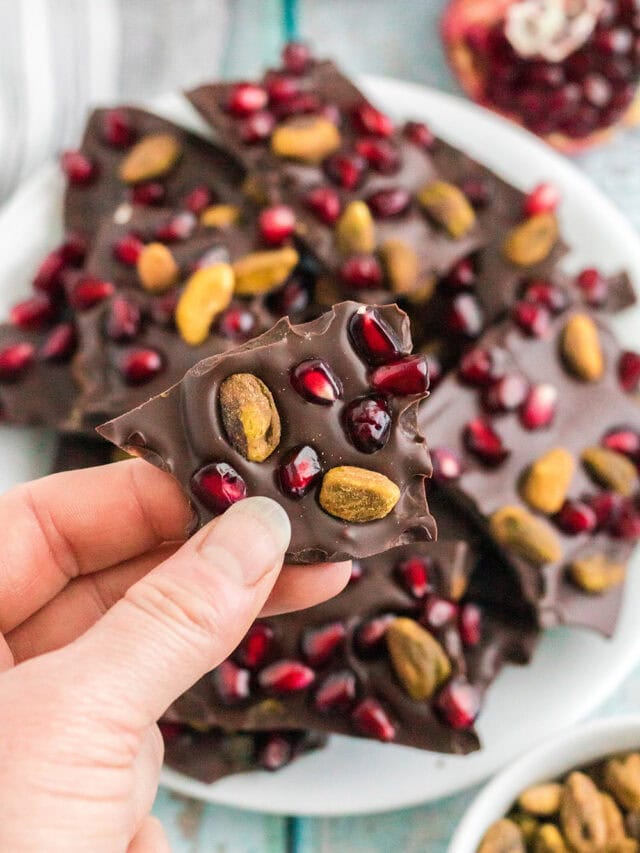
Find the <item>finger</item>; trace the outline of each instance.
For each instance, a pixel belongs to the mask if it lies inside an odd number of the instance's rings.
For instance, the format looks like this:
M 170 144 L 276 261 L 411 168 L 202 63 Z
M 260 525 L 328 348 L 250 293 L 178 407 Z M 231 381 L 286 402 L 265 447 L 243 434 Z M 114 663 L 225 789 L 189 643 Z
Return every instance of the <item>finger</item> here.
M 329 599 L 341 592 L 348 582 L 351 574 L 351 561 L 347 562 L 304 565 L 289 565 L 285 566 L 270 596 L 263 609 L 262 615 L 269 616 L 305 609 Z
M 152 808 L 157 792 L 164 755 L 164 745 L 158 726 L 154 724 L 146 732 L 133 763 L 134 785 L 130 803 L 133 814 L 133 826 L 140 827 Z
M 150 815 L 145 819 L 138 832 L 129 846 L 127 853 L 171 853 L 171 849 L 164 829 L 160 821 L 155 817 Z
M 141 580 L 91 629 L 68 649 L 73 659 L 69 666 L 82 673 L 79 680 L 90 693 L 96 704 L 112 714 L 112 720 L 131 728 L 136 722 L 141 730 L 154 722 L 176 697 L 231 653 L 261 610 L 275 584 L 290 537 L 290 523 L 284 510 L 274 501 L 260 496 L 236 503 L 224 514 L 204 527 L 175 554 Z
M 9 643 L 0 634 L 0 673 L 12 668 L 15 662 Z
M 166 473 L 140 460 L 128 460 L 107 466 L 58 474 L 19 486 L 0 497 L 0 516 L 3 520 L 3 545 L 0 557 L 0 633 L 7 633 L 50 600 L 73 578 L 111 566 L 145 552 L 166 541 L 184 539 L 191 513 L 186 500 L 175 480 Z

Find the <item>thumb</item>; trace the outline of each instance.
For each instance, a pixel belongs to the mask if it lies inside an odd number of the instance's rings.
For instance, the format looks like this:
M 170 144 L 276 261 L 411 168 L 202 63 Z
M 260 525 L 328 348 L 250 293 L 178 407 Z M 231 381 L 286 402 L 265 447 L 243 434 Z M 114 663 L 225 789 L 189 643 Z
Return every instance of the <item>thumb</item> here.
M 257 496 L 235 504 L 191 538 L 172 556 L 129 589 L 125 597 L 107 612 L 99 622 L 67 650 L 75 659 L 71 665 L 77 680 L 96 702 L 126 710 L 130 724 L 145 726 L 155 721 L 175 698 L 230 654 L 240 641 L 262 608 L 278 576 L 290 538 L 290 524 L 286 513 L 275 501 Z

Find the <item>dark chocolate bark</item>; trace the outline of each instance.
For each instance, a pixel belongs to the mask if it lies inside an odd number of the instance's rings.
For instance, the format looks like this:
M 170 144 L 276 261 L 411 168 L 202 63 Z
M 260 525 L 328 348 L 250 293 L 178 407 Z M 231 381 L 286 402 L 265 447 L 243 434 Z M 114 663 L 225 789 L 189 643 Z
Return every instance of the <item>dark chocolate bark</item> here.
M 277 499 L 288 512 L 293 528 L 289 559 L 298 563 L 367 556 L 398 544 L 434 538 L 435 526 L 425 500 L 424 481 L 431 468 L 425 441 L 416 428 L 417 403 L 425 389 L 425 359 L 412 356 L 407 317 L 395 305 L 373 310 L 354 303 L 343 303 L 314 321 L 294 327 L 285 317 L 270 332 L 230 352 L 201 362 L 175 387 L 125 415 L 100 427 L 98 432 L 127 451 L 143 457 L 171 472 L 188 492 L 202 523 L 245 495 L 265 495 Z M 351 408 L 367 400 L 386 421 L 374 448 L 359 449 L 349 428 Z M 246 394 L 260 397 L 256 405 L 268 406 L 263 432 L 255 442 L 273 442 L 252 460 L 244 441 L 251 441 L 251 424 L 232 423 L 235 407 L 243 409 Z M 362 349 L 361 324 L 367 324 L 366 339 L 375 345 L 384 340 L 383 350 Z M 237 388 L 228 385 L 229 378 L 250 377 Z M 221 407 L 221 388 L 230 390 L 231 399 Z M 394 362 L 374 365 L 380 359 Z

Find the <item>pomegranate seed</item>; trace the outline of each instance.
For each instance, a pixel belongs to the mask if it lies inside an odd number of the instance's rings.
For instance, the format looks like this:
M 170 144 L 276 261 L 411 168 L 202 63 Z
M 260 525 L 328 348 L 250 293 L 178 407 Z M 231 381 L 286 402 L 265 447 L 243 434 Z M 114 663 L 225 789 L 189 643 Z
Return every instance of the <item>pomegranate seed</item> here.
M 278 733 L 268 733 L 264 742 L 258 752 L 257 761 L 262 768 L 269 771 L 276 771 L 287 765 L 292 760 L 294 751 L 292 742 L 283 735 Z
M 431 352 L 428 356 L 428 365 L 430 385 L 431 391 L 435 390 L 444 376 L 444 369 L 441 359 L 435 354 Z
M 556 518 L 559 527 L 566 533 L 572 535 L 593 531 L 597 525 L 597 517 L 595 512 L 586 502 L 567 500 L 562 507 Z
M 464 354 L 461 360 L 458 374 L 461 380 L 467 384 L 474 386 L 484 386 L 490 384 L 503 375 L 504 352 L 495 347 L 488 349 L 481 347 L 473 347 Z
M 26 331 L 39 331 L 44 329 L 54 321 L 56 316 L 56 309 L 51 300 L 45 293 L 39 293 L 16 304 L 11 309 L 9 315 L 10 322 L 16 327 Z
M 488 206 L 492 197 L 491 189 L 487 181 L 481 178 L 471 177 L 460 182 L 459 187 L 475 210 L 482 210 Z
M 309 289 L 296 275 L 287 282 L 287 283 L 277 290 L 272 292 L 267 298 L 267 304 L 270 311 L 279 316 L 294 316 L 305 311 L 309 305 L 310 299 Z
M 463 644 L 467 647 L 472 647 L 479 644 L 482 638 L 482 611 L 476 604 L 470 603 L 465 603 L 460 609 L 459 621 L 458 625 L 460 634 Z
M 450 449 L 441 447 L 430 450 L 433 469 L 433 477 L 436 482 L 443 483 L 455 482 L 462 475 L 464 468 L 463 463 L 459 455 Z
M 310 629 L 304 632 L 301 643 L 301 649 L 304 657 L 311 666 L 318 667 L 325 665 L 334 655 L 338 648 L 343 645 L 346 635 L 345 626 L 340 622 L 333 622 L 318 628 Z
M 513 411 L 521 406 L 526 399 L 529 388 L 527 380 L 520 373 L 511 373 L 495 381 L 482 392 L 482 403 L 488 411 L 496 413 Z
M 225 704 L 230 705 L 235 704 L 247 699 L 250 694 L 250 674 L 248 670 L 239 667 L 230 660 L 225 660 L 213 671 L 213 681 L 218 698 Z
M 547 183 L 539 183 L 526 197 L 524 203 L 524 212 L 526 216 L 531 217 L 539 214 L 553 212 L 556 210 L 560 202 L 560 194 L 557 188 L 553 184 Z
M 246 116 L 261 110 L 267 105 L 268 95 L 265 89 L 253 83 L 238 83 L 231 87 L 226 105 L 229 112 L 237 116 Z
M 145 384 L 157 376 L 164 369 L 164 360 L 157 350 L 149 348 L 142 348 L 132 350 L 124 357 L 120 366 L 121 373 L 128 384 L 134 386 Z
M 165 223 L 156 230 L 156 239 L 162 242 L 167 243 L 182 241 L 188 239 L 193 233 L 197 224 L 197 220 L 195 214 L 190 211 L 182 211 L 169 218 Z
M 452 302 L 447 318 L 447 326 L 454 332 L 469 338 L 475 338 L 481 333 L 484 323 L 484 319 L 482 309 L 479 302 L 472 294 L 463 293 L 456 296 Z
M 445 278 L 444 283 L 451 288 L 455 290 L 466 289 L 473 287 L 476 280 L 476 274 L 472 260 L 469 258 L 464 258 L 457 262 Z
M 265 622 L 254 622 L 236 650 L 235 657 L 240 665 L 249 669 L 253 670 L 262 665 L 268 653 L 273 642 L 274 634 L 272 629 Z
M 543 383 L 531 387 L 521 408 L 519 414 L 521 424 L 527 429 L 532 430 L 544 428 L 550 425 L 555 417 L 558 395 L 557 389 L 553 385 Z
M 283 659 L 275 662 L 261 671 L 258 677 L 259 684 L 264 689 L 280 694 L 286 694 L 306 689 L 315 679 L 315 675 L 312 669 L 298 661 L 294 660 Z
M 636 501 L 629 499 L 624 499 L 617 517 L 613 522 L 611 526 L 611 531 L 614 536 L 625 540 L 634 541 L 640 538 L 640 509 Z
M 395 363 L 383 365 L 375 369 L 371 375 L 370 384 L 375 390 L 394 395 L 417 395 L 426 394 L 429 386 L 428 367 L 425 355 L 416 355 L 407 357 Z
M 66 361 L 74 353 L 77 341 L 75 329 L 72 323 L 61 323 L 52 330 L 40 349 L 39 355 L 42 360 L 55 362 Z
M 402 560 L 395 566 L 395 573 L 402 586 L 416 599 L 422 599 L 430 590 L 429 574 L 432 567 L 430 559 L 415 555 Z
M 378 364 L 395 361 L 405 355 L 403 346 L 395 331 L 383 317 L 377 309 L 372 307 L 362 307 L 353 314 L 349 322 L 349 333 L 353 344 L 369 364 Z
M 249 145 L 261 142 L 269 138 L 275 126 L 276 122 L 275 116 L 271 113 L 267 111 L 262 110 L 252 114 L 238 124 L 238 129 L 239 135 L 242 142 Z
M 154 299 L 151 305 L 151 315 L 154 321 L 163 326 L 172 327 L 174 324 L 175 313 L 179 299 L 179 293 L 174 291 Z
M 338 194 L 333 188 L 320 186 L 309 191 L 305 199 L 306 204 L 321 221 L 328 225 L 334 225 L 339 217 L 341 210 L 341 203 Z
M 33 282 L 34 289 L 45 293 L 52 297 L 60 295 L 63 289 L 62 282 L 62 274 L 65 264 L 62 254 L 59 250 L 55 250 L 46 255 L 41 262 L 36 272 Z
M 387 139 L 364 137 L 356 141 L 355 147 L 358 154 L 362 156 L 373 170 L 381 174 L 390 175 L 395 173 L 399 170 L 401 163 L 400 154 L 395 144 Z
M 159 206 L 164 202 L 166 193 L 165 187 L 160 182 L 148 182 L 137 185 L 131 190 L 131 203 L 146 206 Z
M 72 293 L 69 300 L 72 307 L 80 311 L 88 310 L 101 302 L 113 294 L 115 289 L 113 283 L 101 279 L 91 278 L 86 278 L 77 284 Z
M 231 466 L 223 462 L 209 464 L 195 473 L 191 480 L 191 488 L 193 492 L 206 507 L 216 514 L 220 514 L 233 504 L 247 497 L 247 489 L 245 481 Z
M 288 452 L 284 458 L 278 470 L 278 475 L 281 487 L 284 493 L 293 498 L 300 498 L 307 494 L 313 487 L 322 473 L 322 468 L 316 451 L 310 445 L 303 445 Z
M 601 443 L 605 447 L 623 454 L 629 457 L 635 461 L 640 463 L 640 432 L 630 427 L 619 427 L 611 430 L 604 436 Z
M 291 207 L 279 204 L 263 209 L 259 216 L 259 227 L 261 236 L 266 243 L 272 246 L 277 246 L 282 244 L 286 240 L 293 235 L 295 227 L 295 214 Z
M 488 465 L 497 465 L 503 462 L 511 452 L 505 448 L 501 438 L 490 423 L 482 418 L 477 418 L 467 423 L 463 433 L 465 444 L 469 452 L 473 453 L 483 462 Z
M 331 405 L 342 396 L 342 385 L 340 381 L 326 362 L 317 358 L 311 358 L 303 361 L 294 368 L 291 373 L 291 382 L 296 391 L 309 402 L 324 405 Z
M 352 120 L 356 128 L 360 133 L 369 134 L 373 136 L 388 137 L 392 135 L 394 131 L 394 127 L 392 122 L 388 116 L 378 110 L 367 102 L 363 101 L 352 110 Z
M 439 693 L 436 702 L 438 709 L 445 720 L 453 729 L 459 730 L 471 728 L 478 715 L 481 705 L 481 698 L 478 689 L 461 678 L 454 678 Z
M 296 75 L 301 75 L 305 73 L 311 64 L 311 53 L 308 45 L 300 42 L 289 42 L 283 49 L 281 57 L 284 68 L 290 73 Z
M 279 104 L 289 100 L 300 94 L 300 86 L 298 80 L 294 77 L 284 74 L 272 73 L 267 76 L 264 83 L 269 99 L 271 103 Z
M 389 439 L 392 421 L 386 401 L 383 396 L 367 397 L 354 400 L 346 408 L 344 414 L 345 425 L 351 441 L 357 449 L 364 453 L 373 453 L 383 448 Z
M 319 98 L 315 94 L 308 92 L 303 92 L 289 99 L 274 105 L 274 112 L 278 120 L 282 121 L 297 115 L 314 114 L 321 112 L 322 104 Z
M 5 347 L 0 350 L 0 381 L 5 382 L 10 382 L 18 380 L 24 374 L 34 361 L 35 357 L 35 348 L 31 343 L 25 342 L 20 342 Z
M 355 644 L 359 653 L 364 656 L 370 656 L 378 654 L 383 649 L 385 636 L 388 627 L 397 617 L 393 614 L 382 614 L 363 623 L 357 630 L 355 636 Z
M 342 281 L 346 286 L 359 290 L 373 290 L 381 287 L 383 278 L 382 269 L 378 261 L 375 257 L 368 255 L 354 255 L 346 260 L 340 268 L 339 274 Z
M 374 738 L 383 742 L 389 742 L 394 740 L 396 735 L 396 730 L 381 704 L 376 700 L 372 698 L 367 698 L 358 704 L 352 713 L 352 719 L 359 732 L 365 736 Z
M 337 711 L 345 712 L 352 706 L 356 696 L 356 677 L 350 670 L 343 670 L 331 674 L 324 680 L 316 692 L 314 698 L 315 708 L 322 713 Z
M 351 565 L 351 573 L 349 583 L 356 583 L 363 577 L 364 571 L 362 564 L 357 560 L 352 560 Z
M 366 172 L 367 164 L 364 158 L 359 153 L 338 152 L 328 157 L 324 162 L 324 168 L 327 175 L 334 183 L 349 191 L 353 191 L 359 187 L 363 181 Z
M 586 302 L 595 307 L 600 307 L 605 303 L 608 295 L 608 282 L 599 270 L 595 268 L 586 268 L 577 276 L 577 283 L 581 291 Z
M 551 320 L 551 316 L 548 310 L 542 305 L 526 301 L 521 301 L 516 303 L 513 312 L 513 318 L 522 331 L 533 337 L 542 337 L 547 333 L 550 327 Z
M 77 267 L 81 266 L 85 258 L 87 250 L 87 240 L 83 234 L 73 232 L 66 235 L 65 239 L 58 249 L 62 261 L 65 266 Z
M 108 337 L 115 341 L 121 342 L 133 340 L 140 331 L 141 321 L 141 313 L 138 305 L 122 296 L 115 296 L 110 304 L 105 326 L 105 330 Z
M 620 494 L 613 492 L 603 491 L 584 499 L 595 513 L 597 528 L 601 530 L 614 526 L 622 511 L 624 500 Z
M 175 741 L 184 734 L 188 733 L 187 727 L 181 724 L 166 722 L 161 720 L 158 724 L 164 743 L 167 744 L 171 743 Z
M 219 330 L 222 335 L 233 340 L 237 340 L 241 341 L 250 338 L 255 327 L 256 323 L 256 319 L 252 312 L 243 305 L 237 304 L 232 306 L 224 312 L 220 318 L 218 325 Z
M 401 187 L 394 188 L 392 187 L 379 190 L 369 195 L 366 201 L 373 215 L 377 218 L 386 219 L 398 216 L 404 213 L 411 203 L 411 197 L 408 191 Z
M 182 203 L 185 208 L 196 216 L 200 215 L 205 209 L 213 203 L 213 194 L 207 185 L 203 184 L 199 184 L 192 189 L 184 198 Z
M 136 137 L 135 130 L 127 113 L 121 109 L 111 109 L 105 112 L 103 120 L 103 137 L 106 143 L 116 148 L 124 148 L 130 146 L 134 141 Z
M 542 306 L 548 309 L 552 314 L 556 314 L 560 313 L 567 308 L 570 303 L 569 295 L 566 290 L 549 282 L 539 280 L 535 280 L 528 284 L 523 294 L 523 300 L 534 303 Z
M 66 151 L 62 154 L 61 161 L 61 166 L 63 171 L 67 177 L 70 184 L 76 186 L 83 186 L 92 182 L 96 176 L 97 170 L 94 164 L 81 151 Z
M 127 266 L 135 266 L 144 247 L 143 241 L 135 234 L 131 232 L 125 235 L 113 244 L 113 256 L 121 263 Z
M 435 142 L 435 136 L 426 124 L 413 121 L 409 121 L 404 125 L 403 132 L 404 137 L 414 144 L 422 148 L 431 149 Z
M 621 353 L 618 364 L 618 375 L 621 386 L 626 393 L 634 392 L 639 390 L 640 386 L 640 354 L 630 351 L 625 351 Z
M 618 27 L 607 30 L 603 30 L 595 34 L 595 46 L 600 50 L 606 53 L 617 54 L 623 54 L 628 52 L 632 45 L 632 34 L 627 28 Z
M 605 107 L 611 100 L 613 89 L 610 82 L 602 74 L 596 73 L 592 73 L 585 78 L 582 85 L 584 95 L 586 100 L 593 106 L 599 108 Z
M 458 619 L 459 608 L 455 603 L 435 595 L 430 595 L 425 602 L 421 622 L 432 630 L 439 630 L 449 623 L 451 623 Z

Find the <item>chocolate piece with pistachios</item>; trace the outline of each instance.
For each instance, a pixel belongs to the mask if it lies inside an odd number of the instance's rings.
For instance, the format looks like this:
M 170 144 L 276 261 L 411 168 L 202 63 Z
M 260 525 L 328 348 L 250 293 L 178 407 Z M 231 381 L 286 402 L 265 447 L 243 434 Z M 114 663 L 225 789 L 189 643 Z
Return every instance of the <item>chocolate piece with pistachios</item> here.
M 127 451 L 142 456 L 170 471 L 188 492 L 202 524 L 245 496 L 262 495 L 277 499 L 288 512 L 293 528 L 289 559 L 298 563 L 368 556 L 399 544 L 435 538 L 435 525 L 425 500 L 424 480 L 432 472 L 425 440 L 416 427 L 417 402 L 426 396 L 428 385 L 426 358 L 413 354 L 407 316 L 395 306 L 369 307 L 347 301 L 308 324 L 294 325 L 285 317 L 271 331 L 233 350 L 200 362 L 177 385 L 138 408 L 100 427 L 100 433 Z

